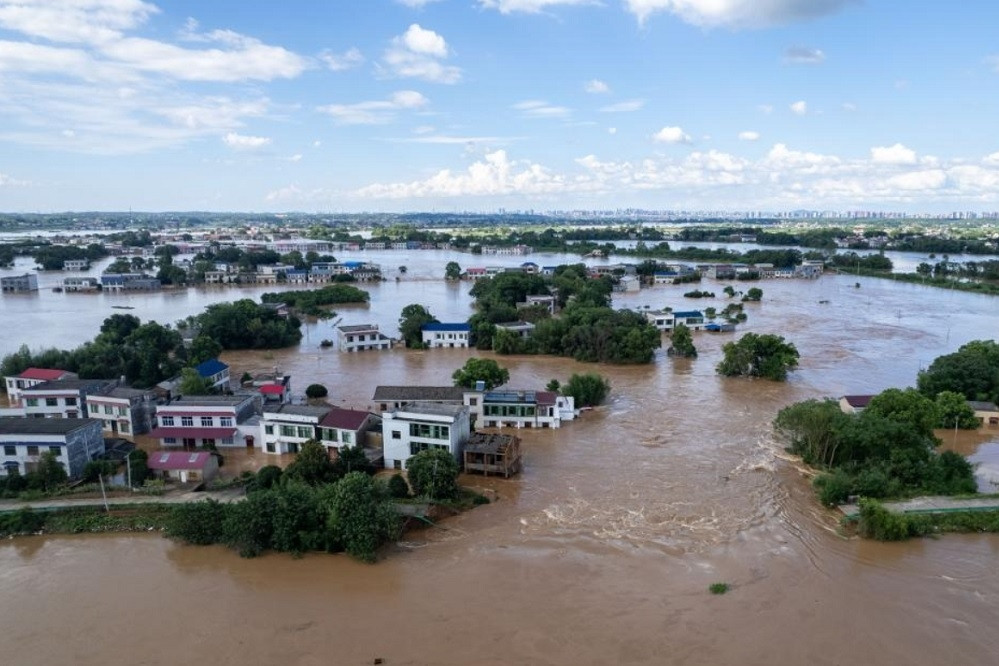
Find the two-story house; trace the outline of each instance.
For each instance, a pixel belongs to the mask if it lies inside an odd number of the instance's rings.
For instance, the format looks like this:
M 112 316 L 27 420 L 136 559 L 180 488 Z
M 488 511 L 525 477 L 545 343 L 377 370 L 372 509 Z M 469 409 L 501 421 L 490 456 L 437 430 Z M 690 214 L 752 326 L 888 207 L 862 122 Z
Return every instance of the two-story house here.
M 369 443 L 365 439 L 368 430 L 380 424 L 382 419 L 378 416 L 364 411 L 334 407 L 322 418 L 319 424 L 319 440 L 332 456 L 335 452 L 346 447 L 364 446 Z
M 469 323 L 428 323 L 421 328 L 423 344 L 430 348 L 468 348 L 471 330 Z
M 16 470 L 19 474 L 24 475 L 34 471 L 42 454 L 49 452 L 55 454 L 57 460 L 72 479 L 81 475 L 86 464 L 104 453 L 105 446 L 100 423 L 94 420 L 78 418 L 68 419 L 42 419 L 26 417 L 0 418 L 0 450 L 2 454 L 0 471 L 5 476 Z
M 86 399 L 89 394 L 104 392 L 116 386 L 115 380 L 95 379 L 60 379 L 35 385 L 21 391 L 21 403 L 26 416 L 40 418 L 88 418 Z
M 258 394 L 227 396 L 193 396 L 179 398 L 157 407 L 156 426 L 149 432 L 150 436 L 159 439 L 161 447 L 166 448 L 182 446 L 186 449 L 241 446 L 253 446 L 260 429 L 256 417 L 259 410 L 260 398 Z
M 395 409 L 399 409 L 413 403 L 436 403 L 458 405 L 462 404 L 465 388 L 450 386 L 382 386 L 376 387 L 373 399 L 379 411 L 383 412 Z
M 380 350 L 391 349 L 392 339 L 380 332 L 377 325 L 368 324 L 360 325 L 342 325 L 336 327 L 339 352 L 349 352 L 367 350 Z
M 508 389 L 492 391 L 466 391 L 464 395 L 464 404 L 469 407 L 474 423 L 482 427 L 553 428 L 559 428 L 564 420 L 571 420 L 575 417 L 574 398 L 547 391 L 517 390 Z
M 207 380 L 210 384 L 212 388 L 216 388 L 227 391 L 230 387 L 230 369 L 228 365 L 216 359 L 209 359 L 197 365 L 195 369 L 201 378 Z
M 260 422 L 259 448 L 268 453 L 280 454 L 297 453 L 304 442 L 310 439 L 317 439 L 317 429 L 321 419 L 332 409 L 327 406 L 318 406 L 280 404 L 265 406 Z
M 460 462 L 464 443 L 470 435 L 470 417 L 469 408 L 463 405 L 429 404 L 423 403 L 382 413 L 382 428 L 384 464 L 387 469 L 405 469 L 408 459 L 421 451 L 433 448 L 446 450 Z
M 21 391 L 45 382 L 66 379 L 74 379 L 79 378 L 77 374 L 69 371 L 57 369 L 29 368 L 16 376 L 4 377 L 10 407 L 21 407 Z
M 88 394 L 85 400 L 89 418 L 100 420 L 105 434 L 112 437 L 128 437 L 148 432 L 152 426 L 156 404 L 155 395 L 152 391 L 116 386 L 104 390 Z

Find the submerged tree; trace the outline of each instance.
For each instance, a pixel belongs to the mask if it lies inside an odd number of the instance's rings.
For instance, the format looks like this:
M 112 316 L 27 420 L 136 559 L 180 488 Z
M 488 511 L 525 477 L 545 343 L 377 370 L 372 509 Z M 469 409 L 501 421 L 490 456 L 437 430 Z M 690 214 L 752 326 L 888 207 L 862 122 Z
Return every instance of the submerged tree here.
M 684 357 L 697 357 L 697 351 L 694 345 L 691 330 L 684 324 L 680 323 L 676 325 L 671 335 L 671 339 L 672 345 L 668 351 L 672 355 Z
M 799 352 L 793 344 L 786 341 L 783 337 L 771 334 L 762 334 L 746 333 L 739 341 L 726 343 L 723 348 L 724 357 L 715 370 L 720 374 L 726 376 L 748 376 L 761 377 L 781 382 L 786 379 L 788 372 L 796 368 L 798 364 Z

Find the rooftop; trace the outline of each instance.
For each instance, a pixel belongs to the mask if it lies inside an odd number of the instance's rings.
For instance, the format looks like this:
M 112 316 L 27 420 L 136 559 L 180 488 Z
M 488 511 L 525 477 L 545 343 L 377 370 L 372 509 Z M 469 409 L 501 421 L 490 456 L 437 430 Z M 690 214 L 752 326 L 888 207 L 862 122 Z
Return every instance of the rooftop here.
M 451 417 L 453 418 L 469 409 L 463 405 L 457 405 L 434 403 L 422 403 L 420 404 L 412 404 L 400 409 L 394 410 L 390 413 L 394 414 L 429 415 Z
M 852 407 L 857 408 L 865 408 L 873 397 L 873 395 L 847 395 L 842 398 Z
M 46 381 L 29 388 L 23 389 L 22 393 L 38 392 L 45 391 L 69 390 L 73 391 L 86 390 L 90 391 L 103 390 L 113 387 L 115 380 L 105 379 L 67 379 L 69 378 Z
M 514 435 L 494 434 L 477 432 L 471 434 L 464 447 L 465 453 L 475 453 L 504 454 L 511 445 L 515 444 L 517 439 Z
M 338 330 L 344 333 L 351 333 L 366 332 L 370 331 L 374 332 L 378 332 L 378 326 L 374 324 L 362 324 L 358 325 L 342 325 L 337 327 Z
M 359 429 L 370 415 L 368 412 L 341 408 L 333 408 L 320 422 L 320 427 L 336 428 L 355 431 Z
M 285 404 L 273 406 L 268 406 L 264 408 L 265 415 L 274 414 L 283 414 L 312 417 L 319 419 L 326 415 L 332 408 L 328 406 L 296 405 Z
M 673 313 L 674 317 L 679 318 L 702 318 L 705 316 L 701 311 L 694 310 L 690 311 L 676 311 Z
M 0 434 L 26 434 L 30 435 L 65 434 L 96 424 L 100 427 L 100 421 L 91 419 L 50 419 L 26 417 L 2 417 L 0 421 Z
M 462 403 L 465 388 L 450 386 L 438 387 L 430 386 L 377 386 L 372 400 L 379 402 L 391 402 L 436 401 Z
M 471 329 L 468 323 L 439 323 L 430 323 L 423 325 L 421 330 L 435 332 L 470 332 Z
M 159 470 L 202 469 L 211 457 L 211 453 L 207 452 L 160 452 L 149 453 L 147 464 L 150 469 Z
M 999 411 L 999 407 L 994 403 L 986 401 L 967 401 L 967 403 L 973 410 L 978 411 Z
M 59 369 L 50 369 L 36 368 L 32 367 L 27 369 L 18 375 L 18 378 L 49 381 L 58 379 L 66 374 L 72 374 L 68 371 Z
M 196 366 L 195 369 L 201 377 L 205 378 L 210 377 L 227 369 L 229 366 L 217 359 L 209 359 Z

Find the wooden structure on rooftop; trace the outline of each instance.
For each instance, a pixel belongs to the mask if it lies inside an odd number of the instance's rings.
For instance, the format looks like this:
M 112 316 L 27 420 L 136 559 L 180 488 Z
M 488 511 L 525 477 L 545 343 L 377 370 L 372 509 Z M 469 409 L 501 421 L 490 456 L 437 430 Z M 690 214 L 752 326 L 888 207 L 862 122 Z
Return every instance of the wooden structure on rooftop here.
M 472 434 L 464 446 L 463 460 L 465 472 L 481 472 L 487 476 L 491 474 L 500 474 L 507 478 L 519 472 L 522 464 L 522 458 L 519 438 L 512 435 L 477 433 Z

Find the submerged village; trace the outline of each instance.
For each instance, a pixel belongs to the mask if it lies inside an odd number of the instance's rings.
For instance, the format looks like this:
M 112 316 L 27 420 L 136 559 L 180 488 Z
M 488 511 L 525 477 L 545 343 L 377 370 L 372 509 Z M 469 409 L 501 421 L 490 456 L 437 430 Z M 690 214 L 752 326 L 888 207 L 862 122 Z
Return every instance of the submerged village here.
M 520 237 L 473 242 L 413 232 L 420 239 L 326 239 L 262 230 L 240 239 L 220 230 L 185 233 L 130 231 L 57 243 L 6 245 L 0 255 L 7 265 L 30 255 L 47 276 L 62 270 L 68 275 L 40 288 L 38 272 L 7 271 L 0 279 L 4 298 L 18 298 L 46 289 L 86 299 L 100 293 L 145 293 L 201 285 L 232 291 L 231 301 L 208 305 L 202 313 L 173 322 L 142 321 L 123 306 L 108 315 L 95 339 L 73 350 L 23 348 L 2 360 L 6 406 L 0 409 L 0 533 L 161 529 L 188 544 L 224 543 L 248 556 L 265 551 L 343 551 L 371 561 L 379 544 L 399 538 L 404 528 L 425 528 L 496 496 L 474 490 L 473 475 L 514 479 L 527 463 L 522 432 L 556 429 L 565 437 L 616 389 L 600 374 L 601 364 L 651 364 L 660 346 L 674 360 L 695 358 L 701 335 L 724 337 L 718 375 L 781 382 L 799 365 L 799 350 L 778 332 L 743 333 L 739 330 L 766 301 L 767 284 L 775 280 L 822 280 L 827 271 L 869 276 L 885 269 L 877 236 L 858 234 L 836 240 L 841 248 L 874 248 L 871 253 L 804 253 L 784 248 L 738 252 L 654 249 L 662 237 L 646 229 L 627 229 L 612 239 L 633 241 L 634 261 L 622 261 L 607 243 L 579 241 L 575 251 L 598 262 L 554 265 L 533 260 L 536 248 Z M 989 339 L 974 341 L 927 365 L 909 387 L 802 402 L 781 409 L 774 423 L 789 451 L 813 469 L 818 500 L 843 512 L 845 528 L 879 539 L 896 539 L 948 530 L 999 530 L 999 502 L 978 492 L 974 467 L 955 451 L 938 452 L 937 429 L 999 430 L 999 345 Z M 478 348 L 490 352 L 453 369 L 453 385 L 429 385 L 404 377 L 365 396 L 280 371 L 253 372 L 225 361 L 229 350 L 282 348 L 301 343 L 303 320 L 325 321 L 330 336 L 309 343 L 329 352 L 356 356 Z M 398 312 L 398 331 L 386 330 L 350 306 L 369 302 L 364 287 L 388 280 L 381 264 L 361 258 L 364 252 L 450 250 L 457 247 L 468 255 L 465 266 L 451 260 L 438 278 L 470 291 L 475 306 L 466 320 L 439 321 L 414 288 L 412 303 Z M 528 387 L 512 380 L 501 359 L 533 355 L 561 356 L 592 364 L 592 370 Z M 615 296 L 657 294 L 680 284 L 669 305 L 612 308 Z M 916 270 L 923 282 L 963 277 L 963 290 L 978 284 L 945 258 L 941 265 Z M 240 297 L 242 287 L 274 287 L 256 300 Z M 393 279 L 406 283 L 408 266 L 398 266 Z M 720 297 L 725 307 L 690 305 Z M 941 497 L 971 495 L 971 505 Z M 106 264 L 99 275 L 88 274 L 97 261 Z M 490 256 L 516 260 L 494 266 Z M 740 242 L 758 240 L 743 231 Z

